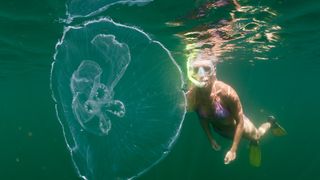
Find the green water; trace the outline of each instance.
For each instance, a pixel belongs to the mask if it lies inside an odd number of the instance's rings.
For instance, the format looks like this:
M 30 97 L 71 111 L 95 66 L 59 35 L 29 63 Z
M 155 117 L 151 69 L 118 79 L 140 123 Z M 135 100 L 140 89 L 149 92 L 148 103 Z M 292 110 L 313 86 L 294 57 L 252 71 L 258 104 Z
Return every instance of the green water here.
M 274 114 L 289 133 L 286 137 L 272 137 L 270 133 L 261 141 L 262 153 L 262 167 L 252 168 L 248 163 L 247 142 L 242 141 L 235 162 L 227 166 L 222 163 L 230 142 L 218 137 L 218 141 L 222 146 L 221 152 L 216 152 L 211 149 L 195 115 L 189 112 L 184 122 L 180 136 L 172 150 L 166 158 L 138 179 L 220 179 L 229 180 L 237 178 L 242 179 L 318 179 L 320 175 L 318 168 L 320 157 L 318 122 L 319 114 L 317 109 L 320 105 L 319 85 L 320 59 L 320 26 L 318 22 L 320 17 L 320 4 L 317 0 L 299 1 L 267 1 L 251 2 L 247 0 L 239 3 L 256 7 L 267 6 L 278 15 L 264 19 L 268 26 L 276 25 L 282 28 L 277 31 L 278 40 L 271 43 L 274 47 L 256 54 L 249 49 L 259 48 L 259 44 L 251 44 L 243 39 L 230 42 L 242 48 L 226 52 L 221 57 L 227 59 L 217 65 L 218 78 L 232 85 L 240 96 L 246 114 L 257 124 L 261 123 L 268 114 Z M 65 18 L 65 1 L 47 1 L 30 1 L 26 2 L 14 1 L 0 2 L 0 90 L 0 129 L 1 136 L 0 178 L 5 180 L 26 179 L 63 179 L 67 180 L 80 179 L 77 175 L 64 139 L 63 132 L 56 115 L 50 87 L 50 74 L 56 42 L 62 37 L 64 24 L 60 18 Z M 75 19 L 74 23 L 109 15 L 117 22 L 138 27 L 163 44 L 169 49 L 180 66 L 185 70 L 185 43 L 174 34 L 190 31 L 202 23 L 211 22 L 210 18 L 223 19 L 230 19 L 227 10 L 232 11 L 234 7 L 227 7 L 207 16 L 209 18 L 191 19 L 187 15 L 199 8 L 202 1 L 181 1 L 157 0 L 145 6 L 116 6 L 91 18 Z M 167 27 L 164 22 L 172 21 L 184 19 L 185 26 Z M 266 58 L 265 60 L 256 59 L 257 55 Z M 252 36 L 249 32 L 246 36 Z

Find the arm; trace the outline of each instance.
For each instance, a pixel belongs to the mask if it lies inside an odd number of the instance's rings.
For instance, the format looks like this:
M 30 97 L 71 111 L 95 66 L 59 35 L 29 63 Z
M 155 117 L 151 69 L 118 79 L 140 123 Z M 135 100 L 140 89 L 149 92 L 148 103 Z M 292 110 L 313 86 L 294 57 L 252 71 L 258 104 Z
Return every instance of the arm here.
M 243 113 L 241 108 L 241 110 L 237 109 L 239 110 L 237 114 L 236 112 L 235 118 L 234 118 L 236 122 L 236 127 L 233 141 L 231 149 L 232 152 L 236 152 L 241 138 L 242 137 L 244 121 L 243 118 Z M 240 102 L 236 103 L 239 104 L 238 107 L 240 104 L 240 108 L 241 106 Z
M 238 2 L 237 0 L 233 0 L 234 5 L 235 5 L 237 10 L 238 10 L 242 7 L 241 6 Z
M 234 90 L 233 89 L 230 95 L 231 105 L 232 112 L 231 112 L 236 122 L 236 126 L 234 136 L 232 145 L 230 149 L 227 153 L 225 157 L 225 164 L 227 164 L 234 160 L 236 158 L 236 154 L 239 143 L 243 133 L 244 123 L 243 117 L 243 113 L 242 106 L 240 100 L 238 96 Z
M 200 123 L 207 136 L 209 141 L 211 145 L 214 150 L 219 151 L 221 148 L 219 144 L 217 144 L 217 143 L 214 139 L 211 133 L 208 120 L 202 119 L 200 119 Z
M 200 123 L 208 138 L 211 145 L 213 149 L 217 151 L 221 149 L 219 144 L 215 141 L 210 131 L 210 128 L 208 120 L 200 119 Z M 189 111 L 193 111 L 196 107 L 196 91 L 192 86 L 186 94 L 187 98 L 187 110 Z

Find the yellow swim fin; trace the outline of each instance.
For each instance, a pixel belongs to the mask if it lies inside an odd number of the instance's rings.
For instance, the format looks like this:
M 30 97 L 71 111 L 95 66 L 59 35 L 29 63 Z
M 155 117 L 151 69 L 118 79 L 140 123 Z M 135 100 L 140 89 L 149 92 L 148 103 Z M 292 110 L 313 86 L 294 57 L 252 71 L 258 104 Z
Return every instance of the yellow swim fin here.
M 268 122 L 272 123 L 271 124 L 271 133 L 275 136 L 283 136 L 287 134 L 286 130 L 282 127 L 280 125 L 276 120 L 275 117 L 271 116 L 268 117 Z
M 282 127 L 276 122 L 275 122 L 272 127 L 271 129 L 271 133 L 275 136 L 283 136 L 287 134 L 286 130 Z
M 252 166 L 256 167 L 260 167 L 261 163 L 261 150 L 258 143 L 259 142 L 253 141 L 250 142 L 249 151 L 249 161 Z

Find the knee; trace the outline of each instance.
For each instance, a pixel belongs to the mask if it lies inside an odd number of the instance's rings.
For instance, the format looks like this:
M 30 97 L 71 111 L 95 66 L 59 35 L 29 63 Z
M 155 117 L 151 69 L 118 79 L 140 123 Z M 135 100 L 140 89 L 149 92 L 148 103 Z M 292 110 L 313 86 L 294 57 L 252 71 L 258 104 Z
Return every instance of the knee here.
M 247 139 L 256 141 L 260 140 L 261 135 L 256 131 L 252 131 L 248 133 L 245 133 L 245 136 Z
M 253 139 L 257 141 L 260 140 L 261 136 L 261 134 L 260 133 L 256 133 L 255 135 L 255 139 Z

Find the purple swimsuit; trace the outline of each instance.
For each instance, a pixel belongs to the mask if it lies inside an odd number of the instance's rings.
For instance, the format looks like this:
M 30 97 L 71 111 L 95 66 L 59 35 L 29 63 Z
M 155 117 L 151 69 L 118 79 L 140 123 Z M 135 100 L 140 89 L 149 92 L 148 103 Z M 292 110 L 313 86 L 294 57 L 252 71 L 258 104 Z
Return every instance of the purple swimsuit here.
M 230 116 L 230 112 L 225 108 L 222 106 L 220 102 L 214 101 L 214 105 L 213 103 L 214 109 L 214 117 L 220 120 L 226 119 L 226 118 Z M 204 119 L 208 118 L 208 113 L 201 111 L 199 109 L 196 111 L 198 115 L 200 118 L 204 118 Z
M 230 112 L 221 105 L 220 102 L 214 101 L 215 111 L 215 116 L 219 119 L 223 119 L 227 118 L 230 114 Z

